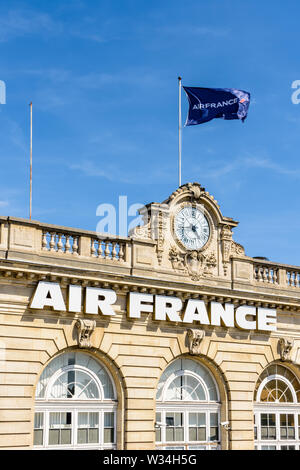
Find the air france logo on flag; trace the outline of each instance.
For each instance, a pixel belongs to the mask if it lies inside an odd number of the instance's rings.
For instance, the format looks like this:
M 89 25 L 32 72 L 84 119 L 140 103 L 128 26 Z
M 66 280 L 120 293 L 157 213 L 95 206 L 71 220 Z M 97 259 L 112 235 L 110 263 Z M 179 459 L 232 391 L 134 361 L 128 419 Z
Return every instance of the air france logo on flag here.
M 246 119 L 250 102 L 250 93 L 242 90 L 226 88 L 221 89 L 216 88 L 183 87 L 187 95 L 189 102 L 189 111 L 185 126 L 195 125 L 210 121 L 215 118 L 222 118 L 228 120 L 239 119 L 243 121 Z

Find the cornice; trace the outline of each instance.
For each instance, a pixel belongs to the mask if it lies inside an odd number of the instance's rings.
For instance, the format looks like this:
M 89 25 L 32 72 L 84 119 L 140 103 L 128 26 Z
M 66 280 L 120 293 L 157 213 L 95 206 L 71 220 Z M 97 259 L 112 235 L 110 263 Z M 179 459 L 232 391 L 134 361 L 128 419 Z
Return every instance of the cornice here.
M 115 290 L 120 294 L 125 294 L 130 291 L 135 291 L 154 294 L 176 296 L 185 300 L 189 298 L 198 298 L 208 302 L 212 301 L 233 303 L 237 305 L 253 305 L 258 307 L 275 308 L 295 313 L 300 311 L 300 299 L 288 297 L 279 293 L 246 292 L 220 286 L 209 286 L 202 284 L 196 285 L 194 282 L 189 285 L 177 281 L 161 280 L 128 274 L 129 275 L 103 272 L 87 271 L 83 272 L 75 268 L 71 268 L 63 269 L 59 267 L 51 266 L 51 271 L 37 266 L 21 265 L 17 266 L 18 263 L 13 263 L 2 261 L 0 268 L 0 286 L 14 283 L 16 286 L 21 285 L 31 287 L 36 285 L 38 281 L 59 282 L 63 288 L 71 284 L 77 284 L 83 287 L 91 286 L 92 287 L 111 288 Z

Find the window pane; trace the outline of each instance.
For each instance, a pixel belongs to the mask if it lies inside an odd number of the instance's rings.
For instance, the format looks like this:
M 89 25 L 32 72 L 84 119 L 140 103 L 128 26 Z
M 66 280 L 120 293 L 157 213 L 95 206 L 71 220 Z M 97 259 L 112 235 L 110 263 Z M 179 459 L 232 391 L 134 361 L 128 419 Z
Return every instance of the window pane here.
M 276 422 L 275 418 L 275 414 L 271 414 L 267 415 L 269 416 L 269 425 L 271 426 L 275 426 Z
M 49 445 L 58 445 L 59 443 L 59 429 L 50 429 L 49 432 Z
M 65 412 L 61 413 L 60 412 L 61 418 L 61 426 L 64 427 L 70 427 L 72 423 L 72 414 L 69 412 L 65 413 Z
M 35 429 L 34 432 L 34 445 L 43 445 L 43 429 Z
M 91 412 L 93 413 L 89 413 L 89 424 L 91 428 L 95 428 L 99 426 L 99 413 L 95 412 Z M 112 426 L 114 426 L 114 415 L 115 414 L 111 413 L 112 417 Z
M 104 443 L 110 443 L 114 442 L 114 429 L 112 428 L 105 428 L 104 431 Z
M 266 426 L 268 423 L 267 414 L 261 414 L 261 426 Z
M 166 430 L 166 441 L 170 442 L 173 441 L 174 441 L 174 428 L 172 427 L 167 427 Z
M 197 440 L 200 441 L 206 441 L 206 428 L 204 427 L 200 428 L 198 428 L 198 429 L 197 436 L 198 434 Z
M 161 442 L 161 428 L 156 428 L 155 431 L 155 436 L 156 442 Z
M 92 428 L 88 430 L 88 438 L 89 436 L 88 442 L 91 443 L 98 443 L 99 441 L 99 432 L 98 428 Z M 113 442 L 113 433 L 112 435 L 112 440 L 108 441 L 110 442 Z
M 261 437 L 262 439 L 266 439 L 268 436 L 268 428 L 266 427 L 261 427 Z
M 78 427 L 87 427 L 88 425 L 88 413 L 86 412 L 81 412 L 79 413 L 78 414 Z
M 175 413 L 175 426 L 182 426 L 183 424 L 183 414 L 181 413 Z
M 174 426 L 175 422 L 174 421 L 174 416 L 170 415 L 166 415 L 166 426 Z
M 294 424 L 294 415 L 292 414 L 287 415 L 288 417 L 288 425 L 290 426 L 294 426 L 295 422 Z
M 274 427 L 270 427 L 269 430 L 269 438 L 272 439 L 276 439 L 276 428 Z
M 58 412 L 52 413 L 54 412 L 50 413 L 50 428 L 56 428 L 60 426 L 60 413 Z
M 206 398 L 204 390 L 201 383 L 195 378 L 191 376 L 184 376 L 184 387 L 183 400 L 205 400 Z
M 210 425 L 213 426 L 217 426 L 218 424 L 218 414 L 216 413 L 210 413 Z
M 218 427 L 210 427 L 210 441 L 214 441 L 218 440 Z
M 286 427 L 282 427 L 280 430 L 280 435 L 281 439 L 287 439 L 287 429 Z
M 175 441 L 183 441 L 184 439 L 184 429 L 181 427 L 175 427 Z
M 189 425 L 192 426 L 197 426 L 197 413 L 189 413 Z
M 77 437 L 78 441 L 78 444 L 84 444 L 88 442 L 88 430 L 86 429 L 78 429 Z
M 285 426 L 287 425 L 287 421 L 286 419 L 287 415 L 283 414 L 280 414 L 280 426 Z
M 34 427 L 35 429 L 39 429 L 43 428 L 44 416 L 44 414 L 40 412 L 36 413 L 35 412 L 34 421 Z
M 71 429 L 62 429 L 61 432 L 61 443 L 62 445 L 67 444 L 71 444 Z
M 104 427 L 113 427 L 114 425 L 114 413 L 112 412 L 107 412 L 105 413 L 104 414 Z
M 189 440 L 192 441 L 196 441 L 197 439 L 197 428 L 195 427 L 190 427 L 189 430 Z
M 105 412 L 104 415 L 104 443 L 110 443 L 114 442 L 114 413 L 112 412 Z

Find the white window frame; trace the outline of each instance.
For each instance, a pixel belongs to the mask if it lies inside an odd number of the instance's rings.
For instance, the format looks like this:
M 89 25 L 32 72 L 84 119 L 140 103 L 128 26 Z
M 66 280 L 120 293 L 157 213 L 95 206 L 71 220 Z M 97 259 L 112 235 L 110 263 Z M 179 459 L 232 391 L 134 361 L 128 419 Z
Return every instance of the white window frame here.
M 55 450 L 62 449 L 116 449 L 116 417 L 117 405 L 102 402 L 95 406 L 90 404 L 90 402 L 77 404 L 71 403 L 58 404 L 56 403 L 48 404 L 44 406 L 36 406 L 35 413 L 43 413 L 44 417 L 43 424 L 43 445 L 39 446 L 34 446 L 34 449 L 51 449 Z M 51 412 L 64 413 L 70 412 L 72 415 L 72 423 L 71 427 L 72 431 L 71 438 L 71 444 L 65 445 L 49 445 L 49 420 Z M 77 444 L 77 438 L 78 424 L 78 412 L 94 413 L 98 413 L 99 417 L 99 439 L 98 443 Z M 114 413 L 114 443 L 104 443 L 104 412 L 110 412 Z
M 181 447 L 184 449 L 188 449 L 192 446 L 198 446 L 206 450 L 214 450 L 220 448 L 220 431 L 221 433 L 220 424 L 220 403 L 211 403 L 209 404 L 201 402 L 183 402 L 179 404 L 174 402 L 169 402 L 167 403 L 157 403 L 156 409 L 156 413 L 161 413 L 161 424 L 157 423 L 155 424 L 161 428 L 161 441 L 156 441 L 156 449 L 166 449 L 171 450 L 171 447 Z M 206 415 L 206 437 L 210 436 L 210 413 L 217 413 L 218 417 L 218 433 L 219 439 L 216 441 L 189 441 L 189 413 L 202 413 Z M 166 414 L 171 412 L 172 413 L 184 413 L 184 441 L 166 441 L 166 420 L 165 418 Z
M 297 403 L 297 396 L 294 388 L 290 381 L 283 376 L 282 376 L 278 374 L 273 374 L 275 375 L 268 376 L 262 381 L 257 391 L 257 402 L 260 402 L 261 394 L 263 390 L 263 389 L 267 383 L 273 380 L 279 380 L 286 384 L 292 394 L 293 399 L 293 403 Z M 269 403 L 277 403 L 275 402 L 267 402 Z M 267 403 L 266 402 L 262 402 L 265 403 Z
M 265 446 L 272 446 L 276 448 L 276 450 L 280 450 L 282 446 L 294 446 L 295 450 L 300 450 L 300 435 L 298 421 L 298 417 L 300 414 L 300 405 L 297 401 L 297 395 L 294 387 L 290 381 L 285 377 L 279 374 L 274 374 L 266 377 L 261 383 L 257 391 L 257 400 L 254 405 L 254 412 L 257 431 L 257 437 L 255 440 L 255 449 L 260 450 Z M 293 402 L 278 402 L 280 401 L 261 402 L 260 400 L 263 389 L 271 380 L 278 380 L 286 384 L 292 395 Z M 261 414 L 275 414 L 276 439 L 261 439 Z M 295 439 L 280 439 L 280 415 L 285 414 L 294 415 L 295 431 Z
M 116 449 L 116 441 L 117 429 L 116 425 L 117 409 L 117 395 L 114 381 L 110 373 L 104 365 L 95 358 L 88 356 L 99 364 L 99 368 L 103 369 L 111 381 L 113 398 L 104 398 L 104 389 L 100 379 L 94 371 L 80 364 L 71 364 L 58 368 L 48 380 L 45 390 L 43 398 L 36 398 L 35 403 L 35 413 L 43 413 L 43 442 L 42 446 L 34 445 L 34 449 Z M 58 378 L 63 374 L 70 371 L 80 371 L 85 373 L 94 381 L 99 393 L 99 398 L 83 399 L 74 397 L 66 398 L 54 398 L 50 396 L 52 387 Z M 67 412 L 72 413 L 71 436 L 71 444 L 49 445 L 49 420 L 51 411 L 60 413 Z M 78 412 L 98 413 L 99 417 L 99 439 L 98 443 L 77 444 L 78 434 Z M 114 413 L 114 443 L 104 443 L 104 412 L 110 412 Z M 51 367 L 51 361 L 46 367 Z M 81 352 L 77 354 L 86 354 Z
M 172 450 L 181 449 L 186 450 L 190 449 L 199 450 L 216 450 L 221 448 L 220 408 L 221 409 L 219 390 L 218 386 L 214 377 L 208 368 L 201 363 L 200 367 L 207 371 L 216 391 L 216 401 L 210 401 L 209 389 L 204 379 L 194 371 L 189 369 L 181 369 L 174 372 L 166 379 L 162 386 L 161 394 L 161 398 L 156 401 L 156 413 L 161 413 L 161 424 L 157 423 L 155 424 L 161 428 L 161 441 L 156 441 L 156 448 L 161 449 Z M 190 376 L 194 378 L 200 383 L 203 388 L 205 396 L 205 400 L 171 400 L 167 401 L 168 388 L 174 379 L 183 376 Z M 207 440 L 210 435 L 210 420 L 209 416 L 211 412 L 217 413 L 218 419 L 218 441 L 189 441 L 189 413 L 202 413 L 206 415 L 206 434 Z M 184 441 L 180 442 L 166 442 L 166 423 L 165 417 L 168 412 L 175 413 L 184 413 Z M 188 360 L 193 361 L 193 359 Z

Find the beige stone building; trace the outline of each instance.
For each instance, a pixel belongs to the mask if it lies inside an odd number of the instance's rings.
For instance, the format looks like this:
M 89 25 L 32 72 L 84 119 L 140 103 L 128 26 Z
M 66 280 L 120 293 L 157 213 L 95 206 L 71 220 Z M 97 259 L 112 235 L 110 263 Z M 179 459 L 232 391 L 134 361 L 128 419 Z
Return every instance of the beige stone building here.
M 182 185 L 165 202 L 148 205 L 144 225 L 136 228 L 128 238 L 98 237 L 96 233 L 10 217 L 0 217 L 0 448 L 15 449 L 178 449 L 299 449 L 300 443 L 300 316 L 300 268 L 248 257 L 241 245 L 232 240 L 232 231 L 238 225 L 233 219 L 223 216 L 216 200 L 197 183 Z

